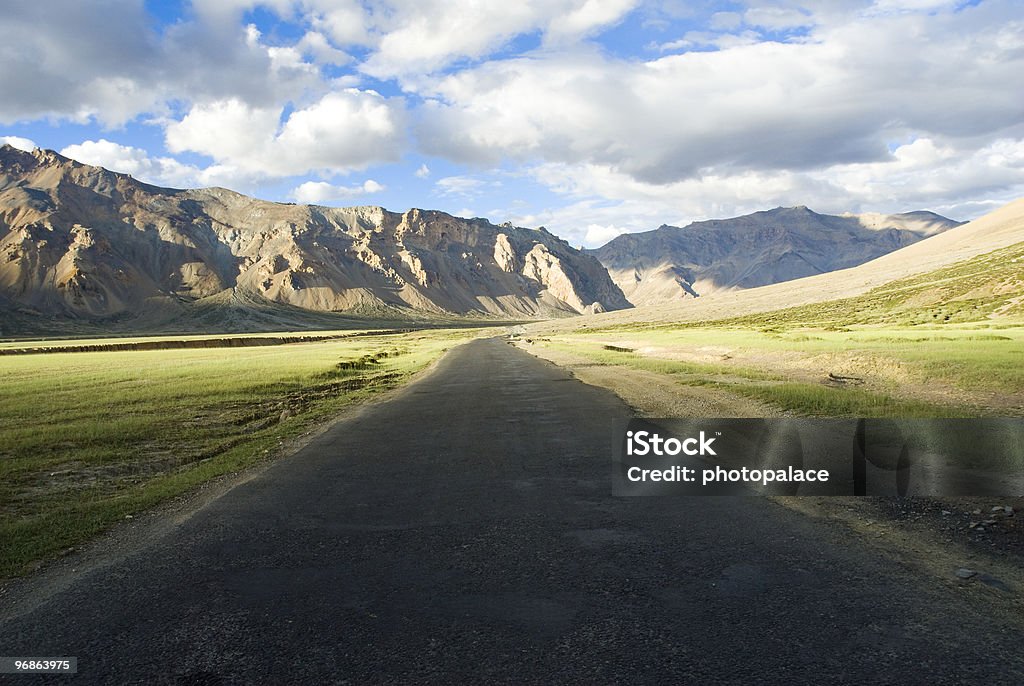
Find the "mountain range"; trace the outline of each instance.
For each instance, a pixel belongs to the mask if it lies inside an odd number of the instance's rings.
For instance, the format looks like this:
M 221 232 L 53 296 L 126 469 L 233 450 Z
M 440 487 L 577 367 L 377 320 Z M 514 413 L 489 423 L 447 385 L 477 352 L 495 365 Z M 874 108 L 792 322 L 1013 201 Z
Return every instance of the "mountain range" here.
M 841 302 L 853 312 L 872 294 L 885 298 L 892 308 L 931 309 L 938 323 L 956 309 L 974 309 L 976 319 L 997 319 L 1024 315 L 1024 199 L 1019 199 L 969 222 L 944 231 L 855 267 L 749 289 L 722 290 L 703 297 L 639 307 L 602 316 L 602 326 L 673 325 L 683 322 L 720 320 L 726 318 L 830 302 Z
M 631 306 L 597 260 L 543 229 L 496 226 L 483 219 L 461 219 L 441 212 L 413 209 L 401 214 L 378 207 L 333 208 L 262 201 L 220 188 L 177 190 L 143 184 L 130 176 L 75 162 L 52 151 L 38 150 L 28 153 L 5 145 L 0 150 L 0 307 L 20 314 L 93 321 L 136 319 L 150 323 L 178 319 L 189 311 L 215 304 L 279 305 L 317 312 L 344 312 L 375 316 L 400 316 L 404 312 L 446 315 L 534 318 L 619 309 Z
M 654 231 L 620 235 L 602 247 L 588 252 L 598 258 L 633 305 L 655 305 L 722 291 L 753 288 L 852 267 L 955 227 L 960 223 L 931 212 L 921 211 L 892 215 L 869 214 L 840 216 L 820 214 L 801 206 L 759 212 L 735 218 L 697 222 L 682 228 L 664 225 Z
M 338 208 L 263 201 L 221 188 L 181 190 L 158 187 L 45 150 L 26 152 L 4 145 L 0 153 L 0 335 L 37 331 L 228 330 L 342 327 L 344 316 L 364 321 L 470 318 L 534 319 L 640 308 L 637 315 L 657 319 L 681 307 L 703 312 L 694 299 L 726 302 L 717 296 L 750 290 L 798 294 L 805 277 L 834 273 L 899 255 L 948 235 L 970 233 L 969 227 L 926 210 L 894 215 L 826 215 L 804 207 L 778 208 L 743 216 L 619 236 L 601 248 L 580 251 L 549 232 L 415 208 L 399 214 L 377 206 Z

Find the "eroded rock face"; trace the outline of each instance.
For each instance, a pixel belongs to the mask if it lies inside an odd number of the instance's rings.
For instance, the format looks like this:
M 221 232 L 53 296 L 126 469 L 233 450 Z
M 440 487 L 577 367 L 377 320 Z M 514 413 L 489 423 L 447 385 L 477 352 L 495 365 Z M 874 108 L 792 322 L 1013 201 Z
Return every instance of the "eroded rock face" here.
M 496 238 L 495 244 L 494 259 L 499 268 L 506 272 L 512 273 L 516 271 L 518 266 L 516 256 L 507 235 L 503 233 L 499 233 Z
M 602 247 L 589 252 L 599 259 L 633 305 L 658 305 L 721 291 L 751 288 L 856 266 L 961 224 L 931 212 L 913 212 L 896 215 L 822 215 L 803 207 L 776 209 L 729 219 L 698 222 L 685 227 L 663 226 L 651 232 L 621 235 Z
M 75 162 L 50 151 L 23 152 L 7 146 L 0 147 L 0 302 L 29 311 L 58 316 L 106 317 L 156 309 L 180 310 L 195 301 L 232 291 L 312 310 L 368 313 L 379 309 L 408 308 L 425 312 L 530 317 L 619 309 L 630 306 L 598 261 L 545 231 L 494 225 L 482 219 L 460 219 L 441 212 L 414 209 L 400 215 L 378 207 L 333 208 L 264 202 L 223 189 L 170 190 L 141 183 L 127 176 Z

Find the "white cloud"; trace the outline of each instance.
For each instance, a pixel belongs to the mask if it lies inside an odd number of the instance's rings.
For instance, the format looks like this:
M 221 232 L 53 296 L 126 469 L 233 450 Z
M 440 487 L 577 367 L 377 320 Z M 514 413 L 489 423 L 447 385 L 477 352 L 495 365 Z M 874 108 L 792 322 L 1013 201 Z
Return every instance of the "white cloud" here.
M 196 167 L 183 164 L 173 158 L 165 157 L 151 158 L 146 151 L 139 148 L 121 145 L 104 139 L 94 141 L 90 140 L 65 147 L 60 151 L 62 155 L 84 163 L 131 175 L 141 181 L 158 185 L 184 187 L 197 185 L 204 173 Z
M 37 146 L 34 141 L 27 138 L 16 136 L 0 136 L 0 144 L 6 144 L 23 151 L 32 152 Z
M 283 111 L 276 107 L 255 107 L 234 99 L 193 106 L 188 114 L 180 121 L 170 123 L 166 129 L 167 148 L 173 152 L 190 151 L 210 156 L 218 164 L 261 177 L 281 177 L 319 171 L 336 174 L 364 168 L 371 164 L 397 160 L 405 143 L 404 111 L 400 101 L 385 99 L 374 91 L 347 90 L 327 94 L 307 107 L 293 111 L 282 124 L 280 120 Z
M 141 74 L 151 67 L 154 54 L 152 35 L 142 4 L 102 0 L 88 4 L 66 0 L 56 0 L 48 3 L 5 3 L 0 29 L 0 41 L 4 66 L 0 73 L 0 89 L 5 95 L 0 101 L 0 121 L 8 122 L 50 116 L 82 120 L 94 115 L 105 122 L 115 124 L 123 122 L 127 111 L 155 107 L 159 101 L 156 90 L 141 79 Z
M 612 225 L 589 224 L 586 229 L 581 245 L 592 246 L 600 246 L 605 244 L 614 238 L 626 232 L 625 228 Z
M 645 183 L 607 166 L 546 164 L 531 169 L 534 179 L 570 201 L 559 208 L 533 214 L 518 214 L 512 221 L 526 225 L 546 224 L 558 234 L 591 247 L 603 244 L 612 232 L 651 230 L 663 223 L 682 225 L 702 219 L 736 216 L 772 207 L 806 205 L 819 212 L 833 213 L 875 211 L 892 213 L 927 208 L 964 221 L 1024 195 L 1024 138 L 1000 139 L 976 151 L 922 138 L 897 147 L 884 161 L 835 165 L 802 171 L 745 171 L 733 173 L 708 173 L 696 178 L 664 184 Z
M 563 14 L 559 14 L 553 17 L 547 27 L 546 38 L 549 42 L 567 39 L 575 39 L 596 29 L 607 27 L 617 22 L 637 6 L 639 0 L 586 0 Z
M 869 13 L 905 12 L 927 11 L 931 11 L 943 9 L 952 9 L 961 3 L 962 0 L 876 0 L 868 10 Z
M 382 35 L 376 50 L 362 66 L 362 70 L 375 77 L 384 78 L 412 73 L 417 74 L 438 70 L 459 57 L 477 57 L 492 51 L 520 31 L 526 30 L 535 23 L 534 12 L 526 3 L 500 3 L 489 7 L 481 4 L 471 7 L 449 2 L 421 2 L 417 8 L 397 15 L 401 23 Z
M 318 66 L 304 62 L 302 54 L 326 54 L 313 37 L 294 46 L 273 46 L 262 43 L 259 32 L 239 24 L 242 10 L 255 3 L 193 2 L 196 15 L 171 24 L 158 34 L 142 2 L 135 0 L 97 0 L 88 4 L 70 0 L 53 0 L 46 3 L 7 3 L 0 26 L 0 44 L 3 48 L 4 69 L 0 71 L 0 90 L 8 94 L 0 102 L 0 122 L 46 118 L 87 123 L 94 120 L 106 128 L 118 128 L 142 114 L 165 116 L 170 102 L 236 98 L 259 105 L 287 100 L 322 85 Z M 287 15 L 290 1 L 273 3 L 260 2 Z
M 710 28 L 717 30 L 726 30 L 738 28 L 742 22 L 742 14 L 735 12 L 722 11 L 724 12 L 717 12 L 713 14 L 709 23 Z
M 789 29 L 812 25 L 814 22 L 810 14 L 793 7 L 762 6 L 748 9 L 743 16 L 744 22 L 749 25 L 762 27 L 772 30 L 780 30 Z
M 306 182 L 293 189 L 291 195 L 296 201 L 306 204 L 322 204 L 326 202 L 335 201 L 384 191 L 386 187 L 370 178 L 360 185 L 354 186 L 339 186 L 324 182 Z
M 470 0 L 391 0 L 369 3 L 369 9 L 345 2 L 341 7 L 314 11 L 318 27 L 341 44 L 372 45 L 370 57 L 361 66 L 362 71 L 377 78 L 416 77 L 435 72 L 460 59 L 479 59 L 498 51 L 517 35 L 540 31 L 547 43 L 568 43 L 594 31 L 618 22 L 634 8 L 638 0 L 524 0 L 506 3 L 483 3 Z M 313 6 L 328 4 L 314 1 Z
M 844 191 L 860 207 L 889 207 L 911 205 L 919 207 L 943 206 L 949 208 L 987 196 L 1000 195 L 1007 200 L 1024 194 L 1024 138 L 999 139 L 979 149 L 957 148 L 953 143 L 921 138 L 897 148 L 889 161 L 839 166 L 828 170 L 811 172 L 809 176 L 829 179 Z
M 340 46 L 369 46 L 375 41 L 371 36 L 374 20 L 372 13 L 357 0 L 313 0 L 310 4 L 310 21 L 316 29 L 332 39 Z
M 335 66 L 341 66 L 351 63 L 354 58 L 347 53 L 334 47 L 322 33 L 314 31 L 308 31 L 295 47 L 301 52 L 311 55 L 317 63 Z
M 797 170 L 847 163 L 885 160 L 885 141 L 911 134 L 956 137 L 988 136 L 1024 121 L 1017 90 L 1009 86 L 1024 72 L 1024 24 L 1005 21 L 1008 5 L 998 1 L 952 14 L 863 17 L 815 29 L 809 38 L 794 43 L 752 42 L 749 36 L 738 36 L 739 44 L 714 51 L 671 55 L 645 62 L 618 60 L 596 52 L 546 53 L 488 63 L 435 80 L 419 126 L 419 140 L 426 151 L 460 161 L 489 165 L 503 159 L 611 165 L 640 180 L 665 184 L 702 174 L 711 166 L 729 174 L 739 170 Z
M 434 185 L 436 191 L 439 195 L 446 196 L 462 196 L 469 197 L 478 195 L 485 186 L 490 185 L 486 181 L 468 176 L 449 176 L 437 180 Z
M 273 140 L 277 131 L 280 113 L 276 108 L 255 108 L 235 98 L 202 105 L 195 105 L 181 121 L 173 122 L 166 127 L 166 142 L 169 150 L 176 153 L 191 151 L 207 155 L 216 160 L 239 160 L 260 159 L 268 142 Z
M 417 178 L 425 179 L 429 177 L 431 172 L 428 166 L 424 162 L 414 173 Z
M 152 156 L 141 148 L 123 145 L 104 139 L 98 139 L 67 146 L 60 151 L 63 155 L 84 163 L 103 167 L 112 171 L 129 174 L 141 181 L 155 185 L 182 188 L 220 186 L 239 191 L 251 191 L 260 177 L 249 172 L 227 165 L 214 164 L 204 167 L 186 164 L 167 156 Z

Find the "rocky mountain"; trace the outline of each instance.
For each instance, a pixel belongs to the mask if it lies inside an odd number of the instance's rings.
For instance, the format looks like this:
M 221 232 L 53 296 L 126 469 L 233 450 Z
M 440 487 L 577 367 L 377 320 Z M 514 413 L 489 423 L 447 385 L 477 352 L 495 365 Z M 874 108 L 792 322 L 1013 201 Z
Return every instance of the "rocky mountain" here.
M 598 258 L 633 305 L 655 305 L 722 291 L 757 287 L 851 267 L 864 263 L 961 224 L 931 212 L 915 212 L 893 215 L 823 215 L 802 207 L 779 208 L 730 219 L 696 222 L 682 228 L 664 225 L 650 232 L 621 235 L 602 247 L 589 252 Z
M 933 308 L 934 321 L 940 322 L 956 311 L 974 310 L 977 319 L 1018 318 L 1024 313 L 1024 199 L 1019 199 L 974 220 L 925 238 L 913 244 L 855 267 L 749 289 L 721 290 L 703 297 L 629 309 L 602 315 L 589 325 L 594 327 L 672 325 L 683 322 L 708 321 L 862 297 L 873 301 L 876 309 L 880 298 L 891 311 Z M 566 329 L 555 322 L 530 326 L 535 333 Z
M 455 217 L 441 212 L 414 209 L 401 214 L 378 207 L 333 208 L 266 202 L 223 189 L 174 190 L 147 185 L 125 175 L 78 163 L 51 151 L 24 152 L 5 145 L 0 150 L 0 309 L 18 316 L 97 320 L 169 320 L 196 309 L 208 314 L 217 303 L 301 308 L 307 311 L 399 315 L 404 312 L 464 316 L 489 315 L 516 318 L 565 315 L 630 307 L 599 262 L 548 232 Z

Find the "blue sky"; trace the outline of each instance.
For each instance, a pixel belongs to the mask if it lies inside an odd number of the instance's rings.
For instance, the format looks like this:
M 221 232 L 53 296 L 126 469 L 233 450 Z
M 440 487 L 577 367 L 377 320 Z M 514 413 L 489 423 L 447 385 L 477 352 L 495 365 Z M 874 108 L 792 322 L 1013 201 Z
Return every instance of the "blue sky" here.
M 619 233 L 788 205 L 806 205 L 823 212 L 893 212 L 927 208 L 964 220 L 1024 194 L 1024 25 L 1019 0 L 763 0 L 712 1 L 562 0 L 511 3 L 428 0 L 201 0 L 174 2 L 49 0 L 5 9 L 1 15 L 0 138 L 22 147 L 41 146 L 160 185 L 179 187 L 220 185 L 271 200 L 339 205 L 374 204 L 400 211 L 415 206 L 551 229 L 577 245 L 597 246 Z

